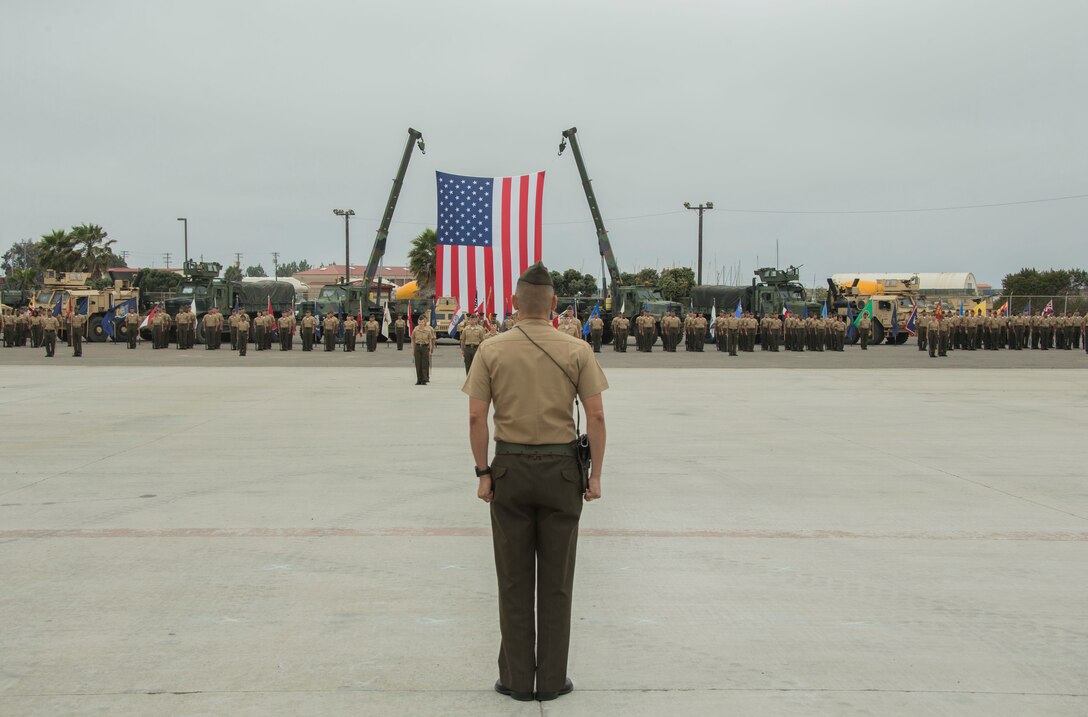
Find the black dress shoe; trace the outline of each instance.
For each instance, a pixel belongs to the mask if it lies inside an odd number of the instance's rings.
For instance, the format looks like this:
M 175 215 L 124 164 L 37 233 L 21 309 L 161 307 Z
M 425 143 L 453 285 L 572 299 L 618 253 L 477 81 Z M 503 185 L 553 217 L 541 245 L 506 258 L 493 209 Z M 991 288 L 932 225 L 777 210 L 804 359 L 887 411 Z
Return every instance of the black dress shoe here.
M 536 701 L 550 701 L 555 699 L 560 696 L 568 694 L 572 692 L 574 688 L 573 684 L 570 678 L 566 678 L 562 689 L 556 692 L 545 692 L 541 691 L 536 693 Z
M 500 694 L 510 697 L 518 701 L 532 701 L 535 695 L 531 692 L 525 692 L 513 691 L 502 684 L 501 680 L 497 680 L 494 686 L 494 690 Z

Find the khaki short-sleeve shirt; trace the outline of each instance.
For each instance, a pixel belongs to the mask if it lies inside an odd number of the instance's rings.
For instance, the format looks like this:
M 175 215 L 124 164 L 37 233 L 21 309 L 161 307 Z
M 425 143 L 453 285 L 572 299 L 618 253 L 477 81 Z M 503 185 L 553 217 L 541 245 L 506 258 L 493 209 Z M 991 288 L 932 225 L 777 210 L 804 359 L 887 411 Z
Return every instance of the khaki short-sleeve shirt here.
M 494 403 L 495 439 L 513 443 L 536 445 L 569 443 L 576 438 L 573 411 L 575 388 L 571 381 L 577 383 L 577 394 L 582 400 L 598 395 L 608 388 L 607 381 L 588 343 L 555 330 L 549 320 L 522 320 L 517 323 L 540 347 L 534 346 L 519 329 L 508 331 L 482 344 L 476 355 L 462 390 L 471 397 Z M 559 365 L 554 364 L 540 349 L 547 352 Z M 562 375 L 559 366 L 570 379 Z

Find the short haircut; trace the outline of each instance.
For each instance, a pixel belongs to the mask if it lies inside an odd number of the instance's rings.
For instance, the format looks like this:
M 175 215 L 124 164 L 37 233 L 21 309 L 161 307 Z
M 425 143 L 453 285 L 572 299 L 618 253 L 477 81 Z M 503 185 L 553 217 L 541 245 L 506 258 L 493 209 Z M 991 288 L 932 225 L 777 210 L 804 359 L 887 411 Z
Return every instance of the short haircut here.
M 520 310 L 526 313 L 538 315 L 546 314 L 551 310 L 553 298 L 555 294 L 553 286 L 533 284 L 526 282 L 518 281 L 516 292 Z

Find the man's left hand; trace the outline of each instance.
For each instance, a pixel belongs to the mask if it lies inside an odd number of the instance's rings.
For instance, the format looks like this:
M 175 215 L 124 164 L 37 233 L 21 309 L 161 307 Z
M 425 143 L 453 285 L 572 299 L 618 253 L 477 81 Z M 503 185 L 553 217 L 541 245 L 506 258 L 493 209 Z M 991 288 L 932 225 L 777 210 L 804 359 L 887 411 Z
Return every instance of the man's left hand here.
M 479 481 L 477 496 L 486 503 L 490 503 L 493 499 L 493 483 L 491 475 L 483 475 L 485 476 L 480 476 Z

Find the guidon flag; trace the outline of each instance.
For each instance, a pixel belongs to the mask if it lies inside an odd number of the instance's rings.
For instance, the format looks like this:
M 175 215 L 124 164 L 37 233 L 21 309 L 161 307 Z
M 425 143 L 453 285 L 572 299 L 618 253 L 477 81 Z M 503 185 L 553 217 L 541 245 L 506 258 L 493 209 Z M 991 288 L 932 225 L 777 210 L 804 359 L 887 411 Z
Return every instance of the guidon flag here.
M 515 292 L 517 279 L 531 264 L 542 260 L 542 209 L 545 172 L 508 177 L 478 177 L 436 172 L 438 205 L 435 296 L 454 296 L 459 309 L 471 310 L 477 297 L 486 296 L 485 314 L 497 313 L 500 322 L 506 313 L 510 296 Z

